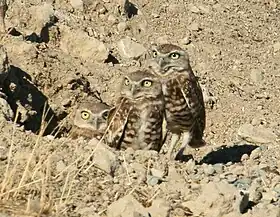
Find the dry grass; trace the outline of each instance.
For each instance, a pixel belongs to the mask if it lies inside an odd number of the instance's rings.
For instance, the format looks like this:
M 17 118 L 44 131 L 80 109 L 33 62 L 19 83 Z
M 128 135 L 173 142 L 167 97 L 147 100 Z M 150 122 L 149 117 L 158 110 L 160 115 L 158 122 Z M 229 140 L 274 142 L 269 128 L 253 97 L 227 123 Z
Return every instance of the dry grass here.
M 43 135 L 50 122 L 50 120 L 46 123 L 45 121 L 49 110 L 44 111 L 41 124 L 41 127 L 37 136 L 31 152 L 26 161 L 26 165 L 22 171 L 20 168 L 21 163 L 14 159 L 13 153 L 15 146 L 15 141 L 14 141 L 17 128 L 17 124 L 16 123 L 19 116 L 19 112 L 16 112 L 15 121 L 14 119 L 12 134 L 10 138 L 10 143 L 7 166 L 5 172 L 4 177 L 1 183 L 0 194 L 0 213 L 2 212 L 17 216 L 60 216 L 67 211 L 67 204 L 71 197 L 71 193 L 75 183 L 76 177 L 82 172 L 87 172 L 95 163 L 91 163 L 86 169 L 86 166 L 104 139 L 121 104 L 120 104 L 116 111 L 103 136 L 99 142 L 95 146 L 91 153 L 85 158 L 82 156 L 76 159 L 59 173 L 52 177 L 51 174 L 51 156 L 47 156 L 45 160 L 40 158 L 39 162 L 34 165 L 31 163 L 35 156 L 36 151 L 40 153 Z M 39 207 L 34 211 L 31 205 L 32 192 L 30 192 L 29 196 L 24 203 L 19 205 L 14 203 L 20 195 L 26 195 L 26 191 L 33 186 L 36 186 L 40 194 L 39 202 Z M 50 198 L 52 194 L 49 189 L 49 185 L 61 175 L 67 171 L 67 174 L 63 181 L 64 183 L 62 192 L 59 198 Z M 79 160 L 83 160 L 80 168 L 76 171 L 69 171 L 69 168 L 73 165 L 78 164 Z M 58 126 L 58 132 L 63 126 L 64 122 Z M 63 141 L 61 145 L 69 141 L 69 137 Z M 40 171 L 41 177 L 36 179 L 36 175 Z M 128 178 L 131 183 L 129 174 L 127 173 Z M 49 145 L 55 141 L 51 140 Z
M 37 163 L 34 168 L 31 168 L 31 162 L 34 156 L 35 151 L 37 151 L 41 141 L 44 132 L 49 123 L 45 124 L 44 123 L 48 111 L 44 112 L 41 124 L 41 128 L 37 137 L 31 153 L 27 160 L 26 165 L 21 175 L 20 181 L 17 183 L 16 177 L 19 176 L 18 172 L 20 171 L 19 167 L 19 163 L 17 160 L 13 159 L 14 141 L 16 130 L 16 123 L 20 114 L 17 110 L 15 117 L 13 125 L 13 129 L 10 141 L 10 147 L 9 149 L 7 166 L 5 172 L 4 177 L 1 183 L 0 202 L 0 211 L 8 213 L 18 216 L 43 216 L 50 211 L 50 204 L 52 204 L 50 200 L 46 195 L 48 183 L 50 179 L 50 164 L 48 159 L 45 165 L 46 169 L 44 172 L 42 178 L 35 180 L 34 179 L 36 171 L 40 170 L 40 167 L 42 167 L 42 162 Z M 15 201 L 15 200 L 23 189 L 39 183 L 40 185 L 40 208 L 37 212 L 33 212 L 30 208 L 30 199 L 29 197 L 24 205 L 18 205 L 9 201 Z M 34 181 L 26 182 L 30 173 L 32 174 L 30 179 Z M 12 170 L 11 168 L 12 162 L 14 163 Z M 33 174 L 29 172 L 33 170 Z

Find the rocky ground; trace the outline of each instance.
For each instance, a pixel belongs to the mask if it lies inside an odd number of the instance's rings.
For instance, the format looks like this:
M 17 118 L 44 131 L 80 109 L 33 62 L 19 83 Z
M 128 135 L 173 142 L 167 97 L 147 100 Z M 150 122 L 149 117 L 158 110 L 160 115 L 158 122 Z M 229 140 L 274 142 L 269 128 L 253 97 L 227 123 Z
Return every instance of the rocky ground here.
M 0 66 L 1 107 L 0 170 L 0 216 L 106 216 L 110 217 L 125 216 L 149 216 L 156 217 L 167 216 L 248 217 L 280 217 L 280 121 L 279 117 L 280 73 L 280 3 L 276 0 L 222 1 L 139 0 L 127 1 L 97 0 L 41 1 L 37 0 L 9 1 L 5 19 L 5 26 L 1 23 L 1 29 L 5 28 L 8 33 L 1 33 Z M 113 105 L 118 94 L 117 84 L 122 75 L 140 66 L 146 51 L 152 43 L 170 42 L 178 44 L 188 51 L 193 68 L 207 94 L 207 125 L 205 134 L 206 146 L 198 150 L 188 148 L 185 153 L 192 156 L 187 162 L 168 161 L 164 154 L 151 151 L 116 151 L 94 140 L 86 141 L 82 139 L 72 140 L 67 137 L 71 126 L 71 114 L 76 104 L 89 97 Z

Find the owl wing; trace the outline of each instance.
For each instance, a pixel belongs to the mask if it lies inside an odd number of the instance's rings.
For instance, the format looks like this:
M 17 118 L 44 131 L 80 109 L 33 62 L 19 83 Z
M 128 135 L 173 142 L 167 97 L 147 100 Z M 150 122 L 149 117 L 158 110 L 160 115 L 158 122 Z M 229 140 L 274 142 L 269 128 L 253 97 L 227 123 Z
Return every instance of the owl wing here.
M 116 104 L 118 105 L 114 107 L 110 110 L 107 121 L 109 130 L 108 129 L 107 137 L 107 141 L 111 147 L 116 147 L 114 148 L 120 149 L 120 146 L 123 139 L 125 130 L 127 126 L 129 113 L 130 113 L 129 104 L 125 99 L 123 99 L 118 102 L 121 102 Z
M 155 144 L 156 147 L 152 148 L 155 150 L 159 152 L 161 149 L 164 142 L 165 137 L 167 132 L 165 131 L 166 129 L 164 124 L 166 124 L 166 122 L 163 122 L 165 113 L 163 105 L 156 105 L 153 110 L 152 113 L 152 120 L 157 120 L 154 122 L 153 123 L 151 131 L 156 133 L 154 134 L 158 136 L 157 137 Z
M 194 129 L 194 135 L 198 137 L 202 137 L 203 132 L 205 128 L 205 109 L 203 96 L 201 88 L 198 81 L 194 75 L 192 71 L 188 72 L 188 76 L 189 75 L 184 84 L 180 84 L 182 88 L 181 89 L 185 99 L 193 116 L 195 121 L 196 121 Z

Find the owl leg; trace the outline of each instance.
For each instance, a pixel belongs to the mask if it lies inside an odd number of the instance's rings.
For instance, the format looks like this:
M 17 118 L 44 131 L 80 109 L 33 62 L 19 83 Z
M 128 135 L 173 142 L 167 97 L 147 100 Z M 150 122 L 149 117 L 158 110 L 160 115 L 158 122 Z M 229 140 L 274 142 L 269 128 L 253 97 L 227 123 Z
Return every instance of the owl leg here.
M 171 143 L 168 150 L 167 155 L 167 156 L 170 160 L 172 156 L 172 153 L 177 144 L 180 139 L 180 134 L 172 134 L 171 141 Z
M 184 132 L 183 135 L 183 139 L 182 144 L 179 150 L 176 155 L 175 160 L 182 160 L 183 158 L 183 154 L 185 149 L 187 145 L 189 145 L 190 142 L 192 138 L 191 132 Z

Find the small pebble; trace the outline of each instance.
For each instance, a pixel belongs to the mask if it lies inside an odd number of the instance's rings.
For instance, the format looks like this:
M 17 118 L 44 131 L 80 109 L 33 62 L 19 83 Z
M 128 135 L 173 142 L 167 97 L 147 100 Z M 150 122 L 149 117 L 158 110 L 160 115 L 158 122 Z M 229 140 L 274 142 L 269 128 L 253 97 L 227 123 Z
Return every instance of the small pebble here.
M 251 183 L 251 179 L 247 178 L 242 178 L 244 179 L 239 179 L 234 182 L 234 184 L 238 189 L 247 190 L 249 189 Z
M 273 45 L 274 52 L 278 52 L 280 49 L 280 42 L 278 42 Z
M 151 175 L 147 175 L 147 181 L 146 181 L 148 185 L 153 186 L 159 184 L 160 180 L 160 179 L 161 178 L 157 177 Z
M 214 164 L 213 166 L 216 172 L 218 173 L 222 173 L 224 170 L 224 165 L 222 164 Z
M 200 12 L 199 8 L 192 4 L 189 6 L 189 10 L 194 13 L 199 13 Z
M 112 25 L 119 23 L 118 22 L 117 18 L 111 14 L 108 16 L 108 22 Z
M 257 160 L 255 159 L 259 158 L 260 152 L 261 152 L 260 148 L 257 148 L 251 152 L 250 157 L 251 160 Z
M 227 178 L 227 180 L 229 184 L 233 184 L 237 179 L 236 175 L 234 174 L 230 175 L 228 175 Z
M 123 31 L 127 30 L 128 26 L 127 26 L 126 22 L 120 22 L 119 24 L 118 22 L 117 28 L 119 32 L 125 32 Z
M 255 83 L 260 83 L 263 79 L 263 72 L 258 69 L 253 69 L 251 72 L 250 76 L 252 81 Z
M 189 30 L 194 31 L 199 31 L 200 29 L 200 28 L 199 24 L 194 22 L 194 23 L 191 24 L 188 28 Z
M 209 165 L 204 168 L 204 173 L 208 175 L 213 175 L 215 172 L 215 168 L 214 170 L 213 166 Z
M 243 154 L 241 158 L 242 163 L 243 162 L 249 159 L 249 155 L 247 154 Z
M 159 178 L 163 178 L 164 175 L 164 171 L 159 170 L 154 168 L 151 169 L 151 174 L 154 176 Z

